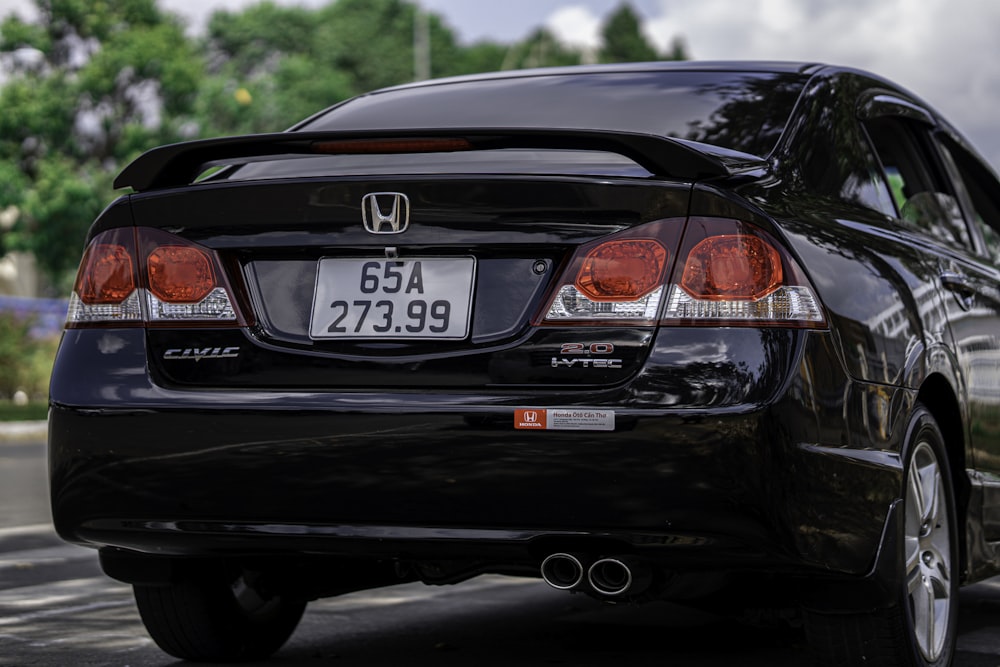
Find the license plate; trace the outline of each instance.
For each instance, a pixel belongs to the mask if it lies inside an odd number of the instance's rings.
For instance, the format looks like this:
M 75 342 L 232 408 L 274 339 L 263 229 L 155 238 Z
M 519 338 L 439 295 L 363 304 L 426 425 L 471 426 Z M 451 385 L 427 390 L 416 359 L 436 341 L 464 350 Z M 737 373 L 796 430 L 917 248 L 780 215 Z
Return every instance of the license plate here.
M 473 257 L 445 258 L 373 259 L 369 258 L 322 258 L 319 264 L 310 325 L 310 338 L 315 339 L 386 338 L 419 339 L 464 339 L 468 334 L 476 263 Z

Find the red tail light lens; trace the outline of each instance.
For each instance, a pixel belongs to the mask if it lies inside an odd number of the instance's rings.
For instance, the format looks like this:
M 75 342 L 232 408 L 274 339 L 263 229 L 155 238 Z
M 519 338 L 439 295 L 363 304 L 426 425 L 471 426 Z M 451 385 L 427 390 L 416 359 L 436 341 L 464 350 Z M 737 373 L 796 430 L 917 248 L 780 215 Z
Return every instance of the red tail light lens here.
M 190 303 L 202 300 L 216 287 L 216 278 L 208 252 L 192 246 L 160 246 L 148 254 L 147 263 L 150 291 L 159 299 L 166 302 Z
M 754 300 L 762 298 L 779 288 L 783 280 L 782 262 L 778 250 L 757 236 L 745 235 L 720 235 L 701 240 L 688 254 L 680 284 L 686 292 L 696 298 L 712 300 Z
M 120 304 L 136 289 L 135 272 L 132 249 L 116 243 L 97 243 L 88 248 L 83 258 L 75 289 L 80 300 L 86 305 L 111 304 Z
M 587 255 L 576 279 L 575 286 L 584 296 L 593 301 L 637 300 L 662 286 L 668 255 L 667 251 L 660 242 L 650 239 L 638 240 L 619 240 L 606 242 L 598 246 Z
M 213 251 L 161 230 L 146 228 L 120 228 L 101 233 L 95 237 L 85 252 L 70 301 L 66 327 L 142 325 L 172 326 L 185 324 L 239 326 L 248 325 L 235 306 L 234 294 Z

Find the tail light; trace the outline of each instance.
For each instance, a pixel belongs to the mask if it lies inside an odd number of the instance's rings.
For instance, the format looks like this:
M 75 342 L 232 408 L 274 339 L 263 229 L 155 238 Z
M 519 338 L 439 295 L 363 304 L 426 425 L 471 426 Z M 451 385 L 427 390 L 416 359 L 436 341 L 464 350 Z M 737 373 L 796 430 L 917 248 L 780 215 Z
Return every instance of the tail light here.
M 582 247 L 570 262 L 539 323 L 546 325 L 560 324 L 689 325 L 705 324 L 825 327 L 825 319 L 815 293 L 801 269 L 777 240 L 754 225 L 733 219 L 693 218 L 664 220 L 634 228 Z
M 564 280 L 549 303 L 542 319 L 542 324 L 612 324 L 651 325 L 656 323 L 665 288 L 665 280 L 671 258 L 669 249 L 678 246 L 683 228 L 683 219 L 670 219 L 633 228 L 600 241 L 581 246 L 563 273 Z
M 689 219 L 679 257 L 684 258 L 675 266 L 662 322 L 669 325 L 701 324 L 752 325 L 778 325 L 804 327 L 825 327 L 825 318 L 815 293 L 800 267 L 776 239 L 756 226 L 738 220 L 698 217 Z
M 236 326 L 247 326 L 236 305 L 234 293 L 221 269 L 218 257 L 214 251 L 160 230 L 145 228 L 119 228 L 102 233 L 93 239 L 85 252 L 70 301 L 67 327 L 102 326 L 158 326 L 185 324 Z

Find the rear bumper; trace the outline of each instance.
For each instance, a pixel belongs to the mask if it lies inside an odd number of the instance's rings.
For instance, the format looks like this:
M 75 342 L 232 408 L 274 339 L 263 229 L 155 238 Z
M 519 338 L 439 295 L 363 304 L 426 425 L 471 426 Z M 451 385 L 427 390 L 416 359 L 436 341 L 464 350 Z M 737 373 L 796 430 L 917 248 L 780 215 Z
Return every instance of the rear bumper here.
M 874 570 L 902 476 L 892 440 L 872 444 L 863 433 L 892 430 L 870 422 L 866 432 L 835 424 L 864 391 L 836 369 L 824 332 L 788 332 L 794 354 L 780 362 L 753 357 L 758 378 L 727 392 L 712 390 L 713 372 L 723 379 L 728 367 L 704 370 L 684 383 L 664 369 L 674 345 L 655 345 L 646 371 L 627 386 L 596 392 L 563 391 L 484 394 L 229 392 L 174 390 L 153 385 L 146 371 L 141 331 L 75 331 L 73 356 L 61 354 L 54 374 L 49 434 L 52 505 L 56 529 L 67 541 L 150 554 L 181 556 L 303 554 L 410 560 L 474 559 L 504 569 L 535 567 L 549 552 L 567 550 L 636 554 L 674 570 L 740 570 L 862 577 Z M 614 431 L 527 431 L 514 429 L 514 409 L 583 406 L 615 411 Z M 719 330 L 730 350 L 759 350 L 760 332 Z M 705 405 L 670 405 L 665 386 L 682 386 Z M 805 367 L 827 369 L 824 387 L 806 383 Z

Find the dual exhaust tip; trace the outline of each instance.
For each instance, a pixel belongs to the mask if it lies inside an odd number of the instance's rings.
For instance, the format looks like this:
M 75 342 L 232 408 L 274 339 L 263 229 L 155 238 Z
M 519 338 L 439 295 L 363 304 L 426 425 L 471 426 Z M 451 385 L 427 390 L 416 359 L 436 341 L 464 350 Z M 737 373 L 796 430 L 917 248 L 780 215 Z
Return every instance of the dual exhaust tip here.
M 566 553 L 555 553 L 545 558 L 541 565 L 541 575 L 548 585 L 559 590 L 579 590 L 588 587 L 595 592 L 608 597 L 614 597 L 639 594 L 649 587 L 652 580 L 650 568 L 646 564 L 631 557 L 606 557 L 595 560 L 588 567 L 584 565 L 589 559 Z

